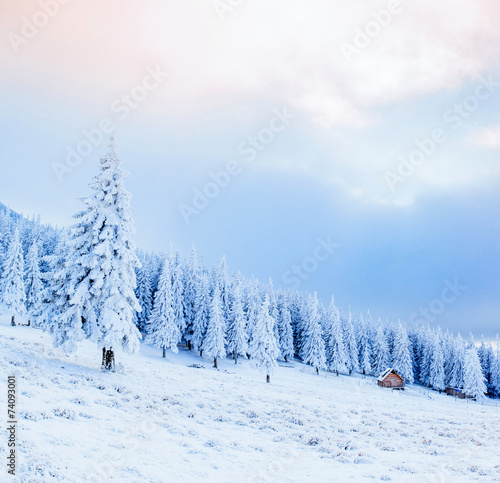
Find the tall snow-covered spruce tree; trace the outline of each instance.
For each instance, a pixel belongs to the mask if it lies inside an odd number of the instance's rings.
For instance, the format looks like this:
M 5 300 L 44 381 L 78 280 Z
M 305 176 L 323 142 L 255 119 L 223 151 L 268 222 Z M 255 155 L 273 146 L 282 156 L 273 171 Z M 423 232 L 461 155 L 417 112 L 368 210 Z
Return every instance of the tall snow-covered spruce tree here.
M 169 349 L 176 353 L 178 350 L 177 346 L 181 338 L 181 333 L 178 326 L 173 306 L 173 294 L 171 277 L 170 272 L 169 261 L 165 259 L 158 284 L 158 289 L 155 295 L 154 304 L 151 316 L 146 327 L 147 332 L 146 343 L 150 344 L 163 350 L 163 357 L 166 357 L 166 349 Z
M 394 343 L 393 368 L 402 376 L 406 384 L 411 385 L 414 381 L 413 369 L 410 348 L 410 343 L 406 329 L 399 320 Z
M 204 341 L 208 324 L 210 309 L 210 303 L 209 282 L 207 274 L 201 273 L 198 278 L 197 283 L 196 296 L 194 304 L 194 314 L 192 344 L 194 349 L 200 352 L 200 358 L 203 354 L 203 341 Z
M 308 306 L 308 317 L 305 323 L 303 337 L 304 341 L 302 345 L 301 356 L 305 364 L 309 364 L 315 368 L 317 373 L 326 366 L 325 346 L 322 334 L 322 330 L 320 321 L 319 304 L 316 292 L 314 295 L 309 297 Z
M 335 304 L 334 298 L 332 297 L 328 312 L 328 325 L 329 329 L 328 338 L 328 365 L 330 370 L 338 375 L 347 371 L 347 357 L 343 338 L 342 325 L 339 311 Z
M 225 341 L 226 324 L 224 319 L 222 302 L 221 297 L 221 292 L 218 285 L 215 285 L 211 306 L 210 307 L 208 323 L 205 338 L 202 345 L 203 351 L 205 355 L 214 359 L 214 368 L 218 368 L 218 359 L 226 356 Z
M 2 277 L 0 281 L 2 299 L 5 307 L 12 319 L 12 325 L 15 325 L 15 318 L 17 315 L 21 316 L 26 313 L 26 297 L 24 279 L 24 261 L 22 249 L 20 241 L 19 230 L 16 229 L 11 238 L 5 260 L 3 266 L 3 270 Z
M 124 188 L 124 179 L 127 174 L 120 166 L 122 162 L 117 153 L 113 136 L 109 145 L 109 151 L 100 161 L 100 172 L 90 185 L 94 195 L 82 199 L 85 209 L 75 215 L 77 222 L 71 229 L 70 251 L 65 269 L 71 273 L 70 284 L 67 288 L 69 296 L 67 307 L 58 318 L 54 341 L 66 351 L 74 351 L 77 342 L 84 338 L 90 339 L 104 349 L 111 351 L 113 347 L 119 345 L 126 351 L 133 352 L 138 349 L 140 334 L 134 323 L 134 313 L 141 310 L 134 291 L 136 284 L 135 270 L 140 264 L 135 252 L 135 246 L 131 238 L 134 230 L 130 207 L 131 194 Z
M 267 293 L 265 299 L 257 315 L 256 324 L 253 334 L 253 339 L 250 346 L 251 362 L 254 367 L 261 370 L 266 373 L 266 382 L 270 383 L 270 377 L 274 369 L 277 365 L 277 359 L 279 355 L 279 350 L 274 331 L 274 327 L 275 321 L 270 314 L 270 299 Z
M 484 398 L 487 391 L 486 382 L 481 366 L 477 350 L 474 344 L 470 342 L 470 347 L 466 350 L 465 357 L 464 384 L 464 390 L 465 394 L 480 400 Z
M 141 262 L 142 266 L 136 270 L 137 286 L 135 293 L 142 310 L 136 313 L 136 325 L 140 332 L 146 331 L 146 327 L 151 314 L 153 298 L 152 296 L 150 266 L 149 261 L 144 256 Z
M 33 242 L 28 251 L 26 263 L 25 276 L 26 300 L 26 306 L 29 317 L 34 320 L 34 324 L 42 313 L 42 296 L 43 288 L 40 269 L 39 250 L 37 241 Z
M 294 355 L 293 334 L 290 311 L 288 307 L 286 298 L 284 295 L 279 311 L 279 318 L 277 322 L 278 326 L 280 352 L 286 363 L 287 362 L 293 359 Z
M 227 347 L 228 353 L 232 354 L 235 364 L 237 364 L 238 355 L 244 355 L 248 352 L 246 327 L 246 321 L 243 310 L 242 296 L 240 286 L 238 283 L 233 290 L 233 300 L 231 308 L 229 321 L 227 329 Z

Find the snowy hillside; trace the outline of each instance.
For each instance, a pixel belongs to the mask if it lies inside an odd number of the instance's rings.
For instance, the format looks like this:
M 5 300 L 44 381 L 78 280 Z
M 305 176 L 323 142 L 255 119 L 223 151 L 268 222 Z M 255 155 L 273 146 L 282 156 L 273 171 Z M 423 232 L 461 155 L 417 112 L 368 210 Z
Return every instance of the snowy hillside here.
M 88 481 L 166 482 L 189 481 L 370 481 L 421 482 L 500 481 L 500 470 L 498 425 L 500 410 L 497 400 L 486 400 L 484 405 L 471 401 L 458 400 L 415 385 L 400 393 L 377 387 L 374 378 L 336 376 L 330 373 L 315 374 L 314 369 L 301 363 L 280 364 L 269 385 L 264 375 L 251 369 L 247 360 L 240 360 L 237 366 L 229 359 L 219 361 L 219 370 L 212 369 L 212 362 L 181 349 L 178 354 L 167 353 L 167 360 L 161 358 L 161 351 L 142 344 L 138 355 L 117 353 L 118 372 L 102 373 L 99 366 L 100 354 L 96 346 L 85 341 L 72 356 L 53 348 L 49 336 L 38 329 L 8 326 L 8 317 L 2 317 L 0 327 L 0 363 L 4 375 L 18 375 L 19 482 Z M 0 458 L 5 459 L 5 445 L 0 445 Z M 4 390 L 1 405 L 5 407 Z

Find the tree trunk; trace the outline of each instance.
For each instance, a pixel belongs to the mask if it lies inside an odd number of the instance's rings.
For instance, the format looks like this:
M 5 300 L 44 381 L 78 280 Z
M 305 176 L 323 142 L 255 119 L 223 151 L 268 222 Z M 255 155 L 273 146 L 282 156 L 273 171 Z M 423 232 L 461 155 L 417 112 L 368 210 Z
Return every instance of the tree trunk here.
M 268 375 L 270 374 L 266 375 L 266 383 L 270 383 L 270 375 Z
M 11 326 L 16 326 L 15 319 L 15 315 L 13 315 L 11 321 Z
M 287 361 L 288 363 L 287 356 L 284 356 L 284 360 L 287 364 Z
M 200 357 L 202 357 L 203 353 L 203 351 L 204 350 L 200 349 Z
M 316 373 L 319 374 L 319 369 L 320 368 L 316 367 Z
M 166 348 L 167 347 L 163 346 L 163 352 L 162 357 L 165 358 L 166 358 Z
M 110 347 L 110 349 L 107 353 L 106 357 L 107 367 L 109 371 L 113 371 L 114 372 L 115 367 L 115 363 L 114 352 L 112 351 L 112 347 Z
M 189 352 L 192 348 L 191 344 L 191 340 L 188 340 L 187 347 L 188 345 L 188 347 Z
M 214 368 L 218 368 L 217 363 L 217 359 L 215 356 L 214 361 Z
M 234 357 L 235 364 L 237 364 L 237 358 L 238 358 L 236 354 Z
M 114 371 L 115 367 L 115 362 L 114 353 L 111 346 L 109 350 L 108 349 L 107 351 L 105 347 L 103 347 L 103 357 L 101 367 L 102 370 L 110 371 Z

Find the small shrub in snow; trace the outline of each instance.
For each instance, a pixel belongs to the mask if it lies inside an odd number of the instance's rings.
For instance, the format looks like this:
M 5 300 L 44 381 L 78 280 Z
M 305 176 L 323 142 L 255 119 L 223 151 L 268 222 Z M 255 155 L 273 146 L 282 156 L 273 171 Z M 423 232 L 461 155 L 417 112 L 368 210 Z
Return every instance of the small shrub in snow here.
M 75 404 L 81 405 L 88 406 L 88 403 L 85 398 L 81 397 L 78 397 L 73 399 L 69 402 L 71 402 Z
M 288 420 L 290 422 L 297 425 L 302 426 L 303 426 L 304 422 L 293 415 L 291 415 Z
M 53 410 L 54 415 L 57 417 L 65 418 L 71 420 L 75 420 L 76 418 L 76 414 L 74 411 L 67 409 L 61 409 L 57 408 Z
M 310 437 L 306 443 L 306 444 L 310 446 L 314 446 L 318 445 L 320 441 L 319 438 L 315 437 Z
M 32 421 L 38 421 L 38 417 L 33 413 L 29 411 L 21 411 L 19 414 L 22 419 L 24 419 Z

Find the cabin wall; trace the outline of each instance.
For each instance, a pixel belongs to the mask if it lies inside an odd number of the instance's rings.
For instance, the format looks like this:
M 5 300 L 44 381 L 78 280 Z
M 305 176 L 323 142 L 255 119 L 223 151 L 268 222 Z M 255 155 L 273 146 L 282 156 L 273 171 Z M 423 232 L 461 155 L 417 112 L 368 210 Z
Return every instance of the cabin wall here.
M 378 382 L 380 386 L 385 387 L 402 387 L 404 386 L 404 382 L 401 378 L 394 374 L 390 374 L 382 381 Z

